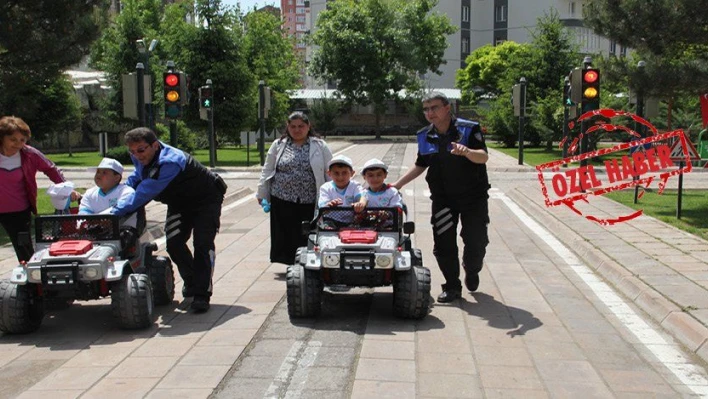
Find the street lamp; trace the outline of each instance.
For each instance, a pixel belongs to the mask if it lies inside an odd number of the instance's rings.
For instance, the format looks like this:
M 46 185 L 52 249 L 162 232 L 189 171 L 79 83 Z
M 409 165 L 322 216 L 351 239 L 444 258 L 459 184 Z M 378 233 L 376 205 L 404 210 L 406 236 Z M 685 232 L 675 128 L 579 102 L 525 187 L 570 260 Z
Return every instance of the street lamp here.
M 145 69 L 150 76 L 150 80 L 152 83 L 152 76 L 151 71 L 149 66 L 149 62 L 150 54 L 155 50 L 157 46 L 159 41 L 157 39 L 153 39 L 148 46 L 143 38 L 136 40 L 136 46 L 139 53 L 143 56 L 145 64 Z M 150 127 L 154 132 L 155 129 L 155 121 L 152 104 L 152 101 L 150 101 L 147 106 L 148 116 L 148 123 Z M 152 100 L 152 85 L 151 83 L 150 92 L 150 97 Z

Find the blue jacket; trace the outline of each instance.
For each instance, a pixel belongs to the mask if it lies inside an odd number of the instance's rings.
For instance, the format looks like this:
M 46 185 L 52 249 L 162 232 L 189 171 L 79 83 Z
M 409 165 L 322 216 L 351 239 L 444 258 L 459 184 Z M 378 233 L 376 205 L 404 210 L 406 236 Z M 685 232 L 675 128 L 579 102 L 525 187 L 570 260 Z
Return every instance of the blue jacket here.
M 149 202 L 153 199 L 165 203 L 168 207 L 187 208 L 204 203 L 219 201 L 223 201 L 223 195 L 216 186 L 216 175 L 201 164 L 190 155 L 172 146 L 159 141 L 160 147 L 151 164 L 144 166 L 131 155 L 136 170 L 128 177 L 126 184 L 135 189 L 134 195 L 120 202 L 112 210 L 112 214 L 124 215 L 135 211 Z

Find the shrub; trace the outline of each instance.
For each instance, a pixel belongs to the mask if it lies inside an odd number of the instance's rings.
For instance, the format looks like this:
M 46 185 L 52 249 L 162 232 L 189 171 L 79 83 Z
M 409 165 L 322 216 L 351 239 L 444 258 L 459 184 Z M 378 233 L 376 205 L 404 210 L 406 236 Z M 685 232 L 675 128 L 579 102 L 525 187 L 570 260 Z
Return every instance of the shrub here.
M 106 153 L 106 157 L 115 159 L 120 162 L 124 165 L 132 165 L 132 161 L 129 154 L 127 146 L 121 146 L 119 147 L 110 148 Z

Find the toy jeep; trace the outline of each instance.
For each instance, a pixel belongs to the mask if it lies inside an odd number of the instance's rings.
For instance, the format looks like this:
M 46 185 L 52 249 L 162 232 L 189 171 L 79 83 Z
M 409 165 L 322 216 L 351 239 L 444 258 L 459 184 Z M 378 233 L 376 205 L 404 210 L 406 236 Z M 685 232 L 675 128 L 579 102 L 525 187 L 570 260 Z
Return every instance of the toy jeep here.
M 26 333 L 38 329 L 44 316 L 45 304 L 70 303 L 74 300 L 90 300 L 110 296 L 113 315 L 120 327 L 130 329 L 147 327 L 153 323 L 153 306 L 172 303 L 174 295 L 174 280 L 172 263 L 168 257 L 152 256 L 157 247 L 154 243 L 126 239 L 125 231 L 119 227 L 120 218 L 113 215 L 50 215 L 37 217 L 35 221 L 36 251 L 28 262 L 23 262 L 13 270 L 10 279 L 0 281 L 0 331 L 8 333 Z M 138 217 L 139 233 L 144 225 Z
M 293 265 L 288 267 L 286 279 L 288 312 L 291 317 L 311 317 L 320 314 L 323 286 L 342 285 L 350 287 L 376 287 L 393 285 L 393 311 L 395 315 L 404 318 L 424 318 L 428 313 L 430 302 L 430 272 L 423 264 L 420 250 L 411 248 L 410 234 L 414 231 L 414 222 L 403 222 L 403 212 L 398 208 L 368 208 L 358 214 L 351 208 L 321 208 L 313 222 L 303 222 L 303 232 L 309 235 L 308 246 L 299 248 Z

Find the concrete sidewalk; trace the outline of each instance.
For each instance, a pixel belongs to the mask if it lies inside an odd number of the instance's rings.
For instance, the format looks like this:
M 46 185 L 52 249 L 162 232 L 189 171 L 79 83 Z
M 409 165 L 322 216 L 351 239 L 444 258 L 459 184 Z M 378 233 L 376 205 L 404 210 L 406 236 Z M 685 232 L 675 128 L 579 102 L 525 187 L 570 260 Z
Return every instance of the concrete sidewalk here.
M 516 202 L 534 219 L 550 231 L 582 260 L 602 277 L 663 327 L 685 346 L 704 360 L 708 362 L 708 241 L 677 229 L 654 218 L 644 215 L 630 221 L 604 226 L 589 220 L 564 206 L 546 208 L 539 184 L 534 180 L 534 184 L 520 185 L 506 194 Z M 581 205 L 585 214 L 601 218 L 610 218 L 633 213 L 630 208 L 603 197 L 593 197 Z M 489 170 L 518 168 L 516 159 L 494 150 L 490 150 Z M 708 188 L 703 177 L 688 174 L 683 182 L 694 181 L 692 188 Z M 675 186 L 677 178 L 672 178 L 668 187 Z M 536 172 L 535 168 L 526 166 L 528 172 Z M 645 195 L 658 195 L 653 192 Z

